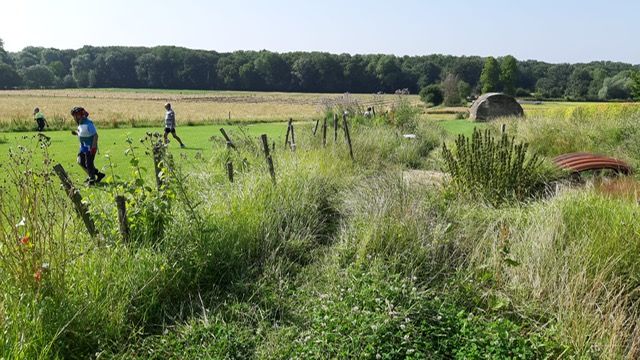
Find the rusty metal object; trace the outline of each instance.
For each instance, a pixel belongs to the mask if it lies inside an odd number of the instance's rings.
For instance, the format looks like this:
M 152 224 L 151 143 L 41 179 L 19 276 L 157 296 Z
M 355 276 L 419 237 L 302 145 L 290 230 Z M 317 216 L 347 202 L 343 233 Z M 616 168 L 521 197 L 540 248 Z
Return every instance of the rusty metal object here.
M 574 173 L 578 173 L 588 171 L 611 170 L 619 174 L 630 175 L 632 171 L 631 167 L 623 161 L 614 158 L 588 153 L 571 153 L 558 156 L 552 160 L 557 166 L 563 169 Z

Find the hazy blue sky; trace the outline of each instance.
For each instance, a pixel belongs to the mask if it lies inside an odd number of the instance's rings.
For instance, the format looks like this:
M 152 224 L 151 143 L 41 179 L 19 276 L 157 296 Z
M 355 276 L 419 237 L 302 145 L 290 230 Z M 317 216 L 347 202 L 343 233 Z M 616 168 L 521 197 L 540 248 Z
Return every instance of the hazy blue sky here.
M 541 0 L 524 2 L 503 0 L 468 1 L 422 0 L 388 1 L 342 0 L 304 1 L 282 0 L 232 0 L 220 1 L 190 0 L 0 0 L 0 36 L 5 42 L 5 49 L 16 51 L 28 45 L 63 48 L 77 48 L 83 45 L 124 45 L 137 46 L 173 45 L 221 51 L 266 49 L 281 52 L 301 50 L 316 50 L 337 53 L 391 53 L 399 55 L 409 55 L 438 53 L 460 55 L 513 55 L 520 59 L 536 59 L 553 62 L 579 62 L 595 60 L 609 60 L 640 63 L 640 1 L 636 0 Z

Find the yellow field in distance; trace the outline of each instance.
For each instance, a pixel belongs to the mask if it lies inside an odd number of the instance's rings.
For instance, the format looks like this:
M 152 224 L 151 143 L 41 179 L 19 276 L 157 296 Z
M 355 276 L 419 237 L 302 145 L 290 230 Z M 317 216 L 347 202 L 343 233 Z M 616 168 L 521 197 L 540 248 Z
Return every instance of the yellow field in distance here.
M 109 126 L 130 125 L 156 123 L 161 124 L 164 117 L 163 105 L 167 102 L 171 102 L 176 112 L 178 124 L 216 123 L 228 121 L 230 117 L 233 122 L 265 122 L 284 121 L 290 118 L 297 120 L 309 120 L 318 117 L 322 112 L 325 104 L 337 101 L 344 101 L 344 94 L 313 94 L 291 93 L 216 91 L 192 91 L 132 89 L 70 89 L 66 90 L 18 90 L 0 91 L 0 125 L 16 124 L 32 122 L 32 110 L 38 106 L 45 114 L 49 120 L 59 124 L 72 121 L 68 111 L 75 106 L 84 106 L 94 121 Z M 399 96 L 390 94 L 385 95 L 349 94 L 348 100 L 364 106 L 375 105 L 384 108 L 395 102 Z M 418 96 L 409 95 L 410 102 L 419 103 Z

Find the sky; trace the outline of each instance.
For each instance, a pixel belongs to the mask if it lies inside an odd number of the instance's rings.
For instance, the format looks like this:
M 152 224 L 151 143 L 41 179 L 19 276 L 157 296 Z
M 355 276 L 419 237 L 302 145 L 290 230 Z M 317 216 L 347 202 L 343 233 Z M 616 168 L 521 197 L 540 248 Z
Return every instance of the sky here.
M 435 54 L 495 56 L 512 55 L 521 60 L 533 59 L 555 63 L 606 60 L 640 64 L 640 0 L 538 0 L 534 1 L 498 0 L 473 1 L 469 0 L 405 0 L 401 1 L 347 0 L 298 1 L 290 0 L 178 0 L 0 0 L 0 39 L 4 40 L 6 51 L 18 51 L 27 46 L 53 47 L 62 49 L 109 45 L 140 46 L 172 45 L 225 52 L 237 50 L 306 51 L 325 51 L 330 53 L 417 55 Z

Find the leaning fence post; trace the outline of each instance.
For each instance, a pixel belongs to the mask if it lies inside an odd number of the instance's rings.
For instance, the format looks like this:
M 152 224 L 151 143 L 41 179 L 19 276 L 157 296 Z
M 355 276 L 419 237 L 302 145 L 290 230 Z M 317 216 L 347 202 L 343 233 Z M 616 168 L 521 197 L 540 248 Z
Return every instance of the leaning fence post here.
M 289 119 L 289 120 L 287 124 L 287 128 L 285 140 L 285 148 L 290 144 L 289 141 L 290 132 L 291 132 L 292 119 Z
M 119 225 L 119 230 L 122 237 L 123 242 L 129 242 L 130 237 L 130 233 L 128 221 L 126 211 L 126 199 L 123 195 L 119 195 L 115 197 L 115 199 L 117 208 Z
M 223 128 L 220 128 L 220 132 L 221 132 L 226 141 L 227 148 L 232 148 L 235 150 L 237 150 L 236 146 L 234 144 Z
M 354 160 L 354 156 L 353 153 L 351 140 L 348 126 L 347 119 L 347 113 L 343 114 L 343 122 L 344 130 L 348 145 L 349 151 L 350 156 L 352 160 Z
M 292 151 L 295 151 L 296 147 L 295 137 L 294 126 L 291 118 L 289 121 L 290 125 L 290 129 L 291 137 L 290 147 Z
M 62 165 L 58 164 L 53 167 L 55 173 L 58 175 L 67 194 L 72 201 L 78 214 L 82 219 L 91 237 L 95 237 L 98 233 L 94 223 L 88 212 L 89 210 L 87 205 L 82 202 L 82 197 L 78 190 L 77 190 L 68 176 Z
M 275 185 L 276 179 L 275 171 L 272 158 L 269 151 L 268 141 L 266 133 L 261 135 L 261 140 L 263 145 L 263 149 L 268 168 L 273 182 L 274 182 Z
M 318 126 L 319 128 L 319 119 L 316 119 L 316 121 L 312 134 L 313 132 L 313 136 L 315 136 L 317 132 Z
M 233 163 L 230 161 L 226 163 L 226 167 L 229 181 L 232 183 L 234 182 L 234 176 L 233 167 Z
M 338 123 L 339 119 L 338 114 L 334 114 L 334 143 L 337 143 L 338 129 Z

